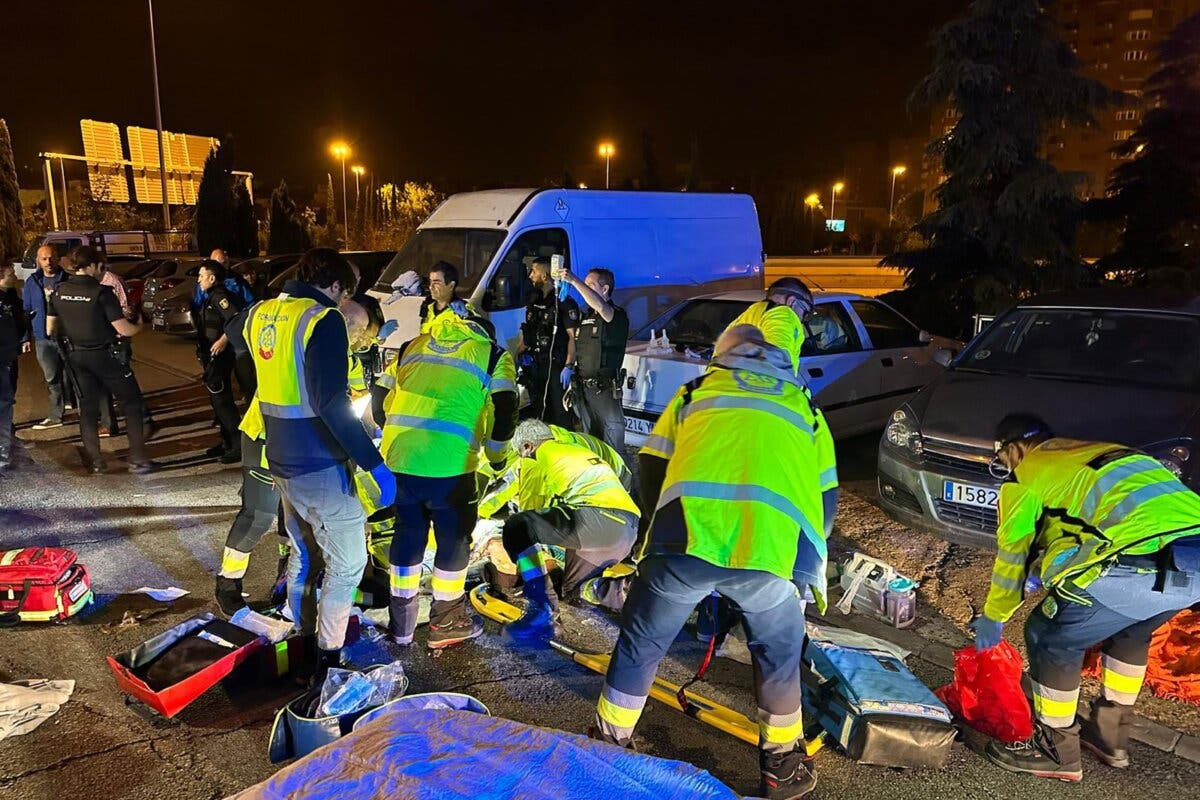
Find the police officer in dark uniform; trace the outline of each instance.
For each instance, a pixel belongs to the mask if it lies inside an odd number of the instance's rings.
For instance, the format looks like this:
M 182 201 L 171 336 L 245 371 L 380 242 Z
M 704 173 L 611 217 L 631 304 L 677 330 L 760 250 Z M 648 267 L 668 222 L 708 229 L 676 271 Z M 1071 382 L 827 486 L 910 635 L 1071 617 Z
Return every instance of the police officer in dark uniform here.
M 205 451 L 207 456 L 217 457 L 222 464 L 238 463 L 241 459 L 239 426 L 240 416 L 232 392 L 232 378 L 236 365 L 236 356 L 224 328 L 242 310 L 243 304 L 241 298 L 228 291 L 224 284 L 227 274 L 226 267 L 217 261 L 208 259 L 202 262 L 197 279 L 199 290 L 199 303 L 192 308 L 192 319 L 197 338 L 197 355 L 203 368 L 203 380 L 219 427 L 221 442 Z
M 562 398 L 571 381 L 576 345 L 575 333 L 580 321 L 579 309 L 573 298 L 559 299 L 550 272 L 550 258 L 538 257 L 530 263 L 529 276 L 534 288 L 533 295 L 527 304 L 525 320 L 522 326 L 517 349 L 521 371 L 521 381 L 528 391 L 531 403 L 524 416 L 539 418 L 546 422 L 568 428 L 573 427 L 574 415 L 563 409 Z
M 628 316 L 623 308 L 614 304 L 611 299 L 615 281 L 612 271 L 601 267 L 593 267 L 582 281 L 565 269 L 559 277 L 577 290 L 589 307 L 582 317 L 576 337 L 576 361 L 572 406 L 580 421 L 582 432 L 601 439 L 621 454 L 625 453 L 624 441 L 625 425 L 622 403 L 622 364 L 629 332 Z
M 130 451 L 128 467 L 133 474 L 147 474 L 158 466 L 150 461 L 145 451 L 144 398 L 130 366 L 130 350 L 126 338 L 139 333 L 141 325 L 127 320 L 116 297 L 110 288 L 100 284 L 101 258 L 93 246 L 79 246 L 69 252 L 66 261 L 71 276 L 50 295 L 47 308 L 47 332 L 52 337 L 61 337 L 68 352 L 68 361 L 77 382 L 80 395 L 80 427 L 85 455 L 85 466 L 94 474 L 105 472 L 105 466 L 100 449 L 98 429 L 99 406 L 105 389 L 114 396 L 124 412 Z

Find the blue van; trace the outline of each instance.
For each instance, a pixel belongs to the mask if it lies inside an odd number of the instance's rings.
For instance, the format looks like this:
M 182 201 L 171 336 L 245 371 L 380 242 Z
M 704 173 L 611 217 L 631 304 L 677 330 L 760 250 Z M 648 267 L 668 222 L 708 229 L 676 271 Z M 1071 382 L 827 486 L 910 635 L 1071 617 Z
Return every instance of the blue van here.
M 627 310 L 633 332 L 682 299 L 702 293 L 763 288 L 763 251 L 757 215 L 752 197 L 744 194 L 723 194 L 562 189 L 503 189 L 455 194 L 443 202 L 420 227 L 386 267 L 372 294 L 384 301 L 385 317 L 400 321 L 400 329 L 385 344 L 392 349 L 416 335 L 419 324 L 415 310 L 420 301 L 413 297 L 387 302 L 397 278 L 410 269 L 425 278 L 438 260 L 453 263 L 460 273 L 459 293 L 490 316 L 500 342 L 513 350 L 532 288 L 526 271 L 534 257 L 562 255 L 568 268 L 581 277 L 592 267 L 605 267 L 615 272 L 615 300 Z

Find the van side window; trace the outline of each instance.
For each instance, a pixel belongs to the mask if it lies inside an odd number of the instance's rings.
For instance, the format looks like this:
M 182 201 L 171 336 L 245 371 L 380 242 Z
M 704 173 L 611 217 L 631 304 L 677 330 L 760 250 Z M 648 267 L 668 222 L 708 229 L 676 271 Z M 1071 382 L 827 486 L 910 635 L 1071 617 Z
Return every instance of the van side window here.
M 531 296 L 532 286 L 528 276 L 529 265 L 535 258 L 562 255 L 568 269 L 571 265 L 567 232 L 561 228 L 541 228 L 527 231 L 519 235 L 507 252 L 493 278 L 489 289 L 491 302 L 489 310 L 498 311 L 523 307 Z
M 867 331 L 875 350 L 921 346 L 920 330 L 889 308 L 877 302 L 866 300 L 851 301 L 851 306 L 858 315 Z

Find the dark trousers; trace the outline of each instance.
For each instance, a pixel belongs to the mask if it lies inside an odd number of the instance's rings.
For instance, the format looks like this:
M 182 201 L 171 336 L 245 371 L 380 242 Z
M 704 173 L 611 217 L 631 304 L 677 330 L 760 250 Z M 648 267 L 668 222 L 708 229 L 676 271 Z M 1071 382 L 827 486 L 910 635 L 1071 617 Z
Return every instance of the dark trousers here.
M 148 460 L 145 448 L 144 413 L 145 402 L 140 388 L 130 366 L 119 363 L 109 348 L 95 350 L 74 350 L 69 357 L 69 365 L 78 384 L 80 408 L 80 430 L 86 456 L 91 464 L 102 460 L 98 430 L 100 407 L 105 391 L 110 392 L 123 410 L 126 420 L 131 462 L 143 462 Z
M 203 380 L 220 432 L 222 443 L 228 451 L 238 447 L 240 415 L 234 400 L 232 382 L 235 365 L 235 358 L 231 353 L 225 351 L 215 358 L 210 357 L 207 353 L 202 353 L 201 360 L 204 367 Z
M 248 403 L 257 391 L 257 377 L 252 356 L 248 355 L 234 357 L 234 372 L 244 400 Z
M 435 478 L 397 474 L 396 525 L 389 552 L 390 572 L 390 631 L 393 636 L 405 638 L 412 636 L 416 625 L 421 570 L 431 522 L 433 526 L 436 549 L 432 582 L 433 603 L 431 609 L 430 624 L 436 626 L 451 621 L 466 612 L 464 588 L 471 543 L 470 537 L 477 519 L 478 495 L 474 473 L 458 476 Z
M 13 427 L 13 412 L 15 404 L 15 390 L 16 392 L 14 361 L 0 361 L 0 460 L 7 460 L 11 450 Z
M 64 404 L 74 399 L 74 392 L 69 371 L 55 342 L 48 339 L 34 340 L 34 347 L 37 360 L 42 370 L 47 385 L 49 397 L 46 417 L 53 421 L 61 421 L 64 413 Z
M 573 407 L 579 419 L 582 432 L 603 440 L 621 454 L 625 454 L 625 420 L 623 412 L 621 392 L 619 388 L 614 392 L 613 381 L 598 381 L 585 379 L 576 382 Z
M 241 433 L 242 469 L 242 480 L 240 494 L 241 505 L 227 536 L 224 547 L 220 576 L 235 579 L 241 579 L 247 570 L 250 554 L 268 531 L 274 526 L 283 544 L 289 542 L 282 521 L 282 507 L 279 494 L 268 469 L 262 465 L 262 455 L 266 440 L 253 440 Z
M 530 404 L 524 416 L 528 418 L 536 418 L 548 423 L 571 429 L 575 418 L 573 413 L 564 409 L 562 404 L 564 392 L 560 376 L 565 363 L 558 360 L 551 361 L 542 356 L 535 356 L 531 382 L 527 388 L 530 400 Z

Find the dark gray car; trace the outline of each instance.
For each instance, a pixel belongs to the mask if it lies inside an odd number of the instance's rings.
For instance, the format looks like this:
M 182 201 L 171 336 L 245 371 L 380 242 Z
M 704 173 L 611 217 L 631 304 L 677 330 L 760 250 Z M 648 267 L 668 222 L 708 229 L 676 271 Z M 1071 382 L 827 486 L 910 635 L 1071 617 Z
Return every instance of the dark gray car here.
M 1110 442 L 1136 447 L 1159 459 L 1195 491 L 1200 485 L 1200 470 L 1193 455 L 1200 428 L 1200 297 L 1104 289 L 1031 298 L 996 319 L 951 362 L 949 368 L 894 413 L 879 445 L 878 486 L 885 510 L 900 521 L 960 540 L 994 547 L 1000 477 L 991 468 L 994 426 L 1009 412 L 1029 412 L 1043 417 L 1059 436 Z

